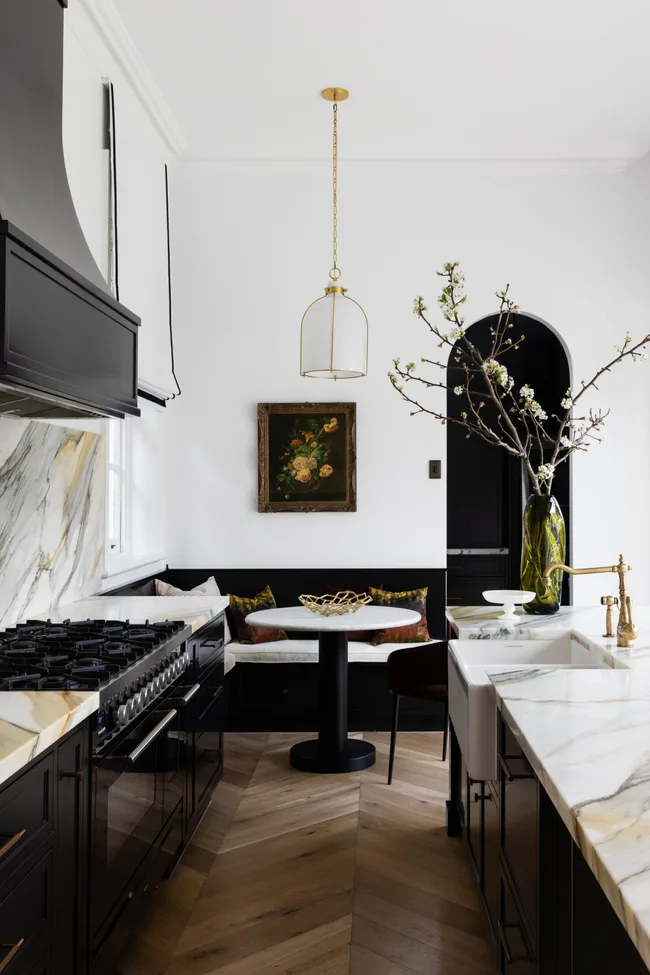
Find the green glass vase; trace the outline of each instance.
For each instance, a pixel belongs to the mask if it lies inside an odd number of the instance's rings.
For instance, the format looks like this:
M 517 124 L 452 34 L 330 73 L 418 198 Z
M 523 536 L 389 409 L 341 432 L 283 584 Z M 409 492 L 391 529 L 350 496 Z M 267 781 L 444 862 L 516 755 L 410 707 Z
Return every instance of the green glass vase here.
M 565 524 L 561 509 L 555 497 L 547 495 L 533 495 L 528 498 L 524 513 L 523 535 L 520 580 L 522 589 L 536 593 L 535 599 L 523 606 L 527 613 L 539 615 L 551 615 L 558 612 L 560 607 L 563 572 L 559 570 L 553 572 L 549 585 L 544 581 L 543 574 L 547 566 L 553 563 L 564 563 L 566 550 L 566 537 Z

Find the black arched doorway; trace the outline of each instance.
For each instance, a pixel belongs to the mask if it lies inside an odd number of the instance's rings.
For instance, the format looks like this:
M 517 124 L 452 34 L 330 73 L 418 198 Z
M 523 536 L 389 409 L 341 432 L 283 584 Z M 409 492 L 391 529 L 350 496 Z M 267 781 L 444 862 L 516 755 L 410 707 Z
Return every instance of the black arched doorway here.
M 448 604 L 453 605 L 482 605 L 482 592 L 487 589 L 520 588 L 519 580 L 523 509 L 527 493 L 521 462 L 499 448 L 492 447 L 475 436 L 468 440 L 462 426 L 451 423 L 447 425 L 447 492 Z M 531 315 L 519 313 L 516 320 L 517 333 L 526 335 L 524 343 L 503 360 L 518 387 L 525 382 L 534 388 L 536 398 L 550 416 L 558 410 L 571 381 L 570 362 L 561 340 L 547 324 Z M 553 482 L 553 489 L 565 517 L 567 533 L 567 562 L 570 558 L 571 520 L 570 464 L 569 460 L 560 466 Z M 463 408 L 462 399 L 452 392 L 462 375 L 452 351 L 447 370 L 447 414 L 458 417 Z M 467 328 L 467 335 L 483 354 L 488 354 L 491 342 L 490 329 L 499 316 L 493 315 L 479 320 Z M 570 577 L 564 576 L 562 603 L 570 602 Z M 535 457 L 535 466 L 543 459 Z

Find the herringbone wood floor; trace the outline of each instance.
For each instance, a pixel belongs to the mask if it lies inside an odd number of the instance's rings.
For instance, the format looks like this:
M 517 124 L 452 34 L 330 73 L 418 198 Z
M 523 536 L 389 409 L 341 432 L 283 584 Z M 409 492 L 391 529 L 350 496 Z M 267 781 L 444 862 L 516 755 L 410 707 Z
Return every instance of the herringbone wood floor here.
M 495 969 L 472 875 L 460 841 L 447 838 L 444 824 L 449 770 L 440 762 L 441 733 L 400 733 L 392 786 L 386 786 L 388 734 L 364 734 L 378 749 L 377 765 L 361 773 L 337 776 L 310 775 L 290 769 L 287 749 L 306 735 L 242 734 L 227 736 L 226 770 L 210 809 L 172 878 L 158 890 L 138 940 L 129 947 L 116 975 L 411 975 L 490 975 Z

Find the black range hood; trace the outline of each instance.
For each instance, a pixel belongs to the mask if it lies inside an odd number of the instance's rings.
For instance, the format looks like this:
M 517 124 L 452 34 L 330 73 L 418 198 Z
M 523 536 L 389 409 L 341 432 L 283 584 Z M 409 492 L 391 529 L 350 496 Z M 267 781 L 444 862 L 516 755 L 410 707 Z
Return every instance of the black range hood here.
M 112 297 L 90 251 L 78 221 L 67 178 L 62 141 L 64 10 L 68 0 L 0 0 L 0 413 L 36 417 L 114 416 L 137 415 L 137 352 L 139 319 Z

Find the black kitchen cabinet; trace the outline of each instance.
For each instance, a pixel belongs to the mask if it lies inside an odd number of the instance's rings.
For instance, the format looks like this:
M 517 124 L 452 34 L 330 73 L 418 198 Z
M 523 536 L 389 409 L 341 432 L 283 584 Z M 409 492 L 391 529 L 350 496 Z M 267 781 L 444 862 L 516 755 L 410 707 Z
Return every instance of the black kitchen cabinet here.
M 87 968 L 86 930 L 88 850 L 88 783 L 89 727 L 84 723 L 0 787 L 0 971 L 8 975 L 85 975 Z
M 89 728 L 85 723 L 63 739 L 56 750 L 56 832 L 55 861 L 57 865 L 57 895 L 55 909 L 55 922 L 57 934 L 57 947 L 55 959 L 54 975 L 82 975 L 86 971 L 87 939 L 86 906 L 88 902 L 89 782 Z
M 503 865 L 509 875 L 513 892 L 519 905 L 523 922 L 527 929 L 527 938 L 535 944 L 537 936 L 538 886 L 539 881 L 538 866 L 538 810 L 539 802 L 537 778 L 507 725 L 502 721 L 499 726 L 499 752 L 500 842 Z
M 499 782 L 472 782 L 468 777 L 453 726 L 450 730 L 450 798 L 448 804 L 448 835 L 463 835 L 477 880 L 496 948 L 495 972 L 501 975 L 645 975 L 649 971 L 502 716 L 499 715 L 498 732 Z

